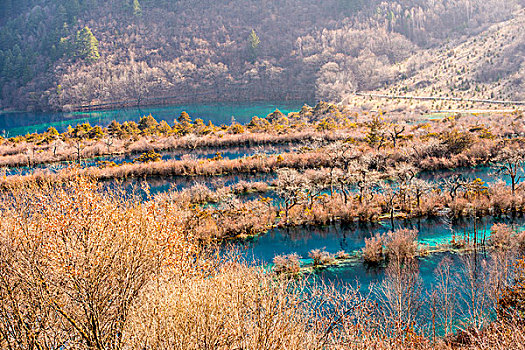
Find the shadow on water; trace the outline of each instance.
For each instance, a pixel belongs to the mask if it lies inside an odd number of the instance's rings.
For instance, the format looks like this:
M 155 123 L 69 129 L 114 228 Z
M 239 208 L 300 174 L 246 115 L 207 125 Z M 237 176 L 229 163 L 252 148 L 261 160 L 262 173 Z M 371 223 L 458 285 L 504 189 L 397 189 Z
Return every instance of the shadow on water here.
M 390 225 L 386 223 L 372 223 L 360 224 L 356 223 L 349 225 L 333 225 L 322 227 L 305 226 L 301 227 L 273 229 L 266 234 L 255 238 L 242 244 L 245 256 L 265 264 L 270 263 L 276 255 L 298 254 L 304 262 L 309 262 L 308 253 L 314 249 L 323 249 L 330 253 L 334 254 L 342 250 L 348 253 L 354 253 L 360 251 L 365 245 L 365 238 L 369 238 L 378 233 L 385 233 L 391 230 Z M 394 226 L 401 228 L 417 229 L 420 244 L 434 247 L 443 244 L 449 243 L 454 235 L 458 239 L 474 240 L 474 228 L 480 244 L 484 236 L 488 240 L 492 225 L 496 223 L 507 223 L 517 230 L 525 230 L 525 217 L 505 218 L 499 218 L 485 217 L 477 220 L 476 225 L 472 219 L 463 219 L 452 222 L 445 218 L 436 218 L 396 221 Z M 360 259 L 340 267 L 331 267 L 321 270 L 318 276 L 327 281 L 338 283 L 349 283 L 353 285 L 359 284 L 364 291 L 372 284 L 380 283 L 384 276 L 384 267 L 371 267 L 364 264 Z M 459 255 L 455 253 L 443 252 L 419 258 L 420 275 L 425 288 L 429 289 L 435 281 L 435 269 L 441 260 L 448 255 L 457 264 Z
M 249 174 L 241 174 L 237 175 L 228 175 L 211 177 L 203 176 L 178 176 L 158 178 L 148 178 L 146 179 L 136 178 L 124 180 L 110 180 L 103 182 L 110 188 L 122 188 L 124 192 L 129 194 L 134 193 L 143 199 L 146 199 L 147 195 L 142 189 L 144 184 L 147 184 L 151 195 L 155 195 L 165 193 L 171 190 L 177 190 L 179 191 L 197 184 L 201 184 L 213 190 L 226 186 L 231 186 L 241 181 L 252 182 L 272 182 L 275 177 L 275 174 L 259 174 L 255 175 Z
M 460 175 L 469 180 L 474 180 L 478 178 L 487 183 L 494 183 L 502 179 L 507 185 L 510 185 L 510 178 L 507 176 L 501 177 L 500 175 L 496 175 L 494 169 L 486 166 L 480 166 L 482 167 L 469 168 L 447 169 L 443 170 L 431 171 L 426 171 L 421 173 L 418 177 L 426 181 L 438 183 L 447 178 L 454 175 Z M 525 172 L 521 169 L 518 173 L 518 175 L 524 176 Z

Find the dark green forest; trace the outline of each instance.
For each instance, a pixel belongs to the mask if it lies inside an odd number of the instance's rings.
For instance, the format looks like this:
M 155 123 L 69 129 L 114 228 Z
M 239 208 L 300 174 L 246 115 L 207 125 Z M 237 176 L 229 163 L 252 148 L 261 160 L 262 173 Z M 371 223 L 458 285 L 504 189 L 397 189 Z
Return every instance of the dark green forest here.
M 127 101 L 142 104 L 152 97 L 177 96 L 182 102 L 280 99 L 325 100 L 338 101 L 347 93 L 377 89 L 404 78 L 394 67 L 417 52 L 475 35 L 493 24 L 509 19 L 523 4 L 523 0 L 397 0 L 389 1 L 369 0 L 241 0 L 198 1 L 180 0 L 2 0 L 0 16 L 0 87 L 2 108 L 43 110 L 72 109 L 79 105 Z

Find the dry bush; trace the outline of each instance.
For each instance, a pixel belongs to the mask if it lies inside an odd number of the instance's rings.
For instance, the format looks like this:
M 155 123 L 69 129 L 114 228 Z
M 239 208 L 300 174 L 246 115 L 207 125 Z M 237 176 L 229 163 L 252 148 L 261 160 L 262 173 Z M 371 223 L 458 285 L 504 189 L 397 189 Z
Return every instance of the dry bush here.
M 365 238 L 365 246 L 362 251 L 364 262 L 372 264 L 376 264 L 380 262 L 384 259 L 383 250 L 383 246 L 385 239 L 381 234 L 377 233 L 376 235 L 370 238 Z
M 491 235 L 488 241 L 489 245 L 490 245 L 496 250 L 507 251 L 512 250 L 516 242 L 514 241 L 515 231 L 510 228 L 507 224 L 494 224 L 491 228 Z
M 522 258 L 515 262 L 513 279 L 501 288 L 501 292 L 497 296 L 497 308 L 498 314 L 505 320 L 517 321 L 523 325 L 525 322 L 525 260 Z
M 335 259 L 330 253 L 323 250 L 317 249 L 315 249 L 310 251 L 308 255 L 313 261 L 313 266 L 315 267 L 328 265 L 333 263 Z
M 418 230 L 400 229 L 395 231 L 387 233 L 385 240 L 385 253 L 387 258 L 391 261 L 393 260 L 400 261 L 413 258 L 417 255 L 418 247 L 417 238 Z
M 520 231 L 522 232 L 518 232 L 516 236 L 517 247 L 518 249 L 518 253 L 522 255 L 525 255 L 525 231 Z
M 192 279 L 175 283 L 169 280 L 162 280 L 152 286 L 131 317 L 131 328 L 134 332 L 128 332 L 128 337 L 133 349 L 242 349 L 315 349 L 316 335 L 307 328 L 308 303 L 304 303 L 300 286 L 287 279 L 274 279 L 259 269 L 231 263 L 222 266 L 209 278 Z
M 339 260 L 349 259 L 351 255 L 343 250 L 342 251 L 338 251 L 335 255 L 335 258 Z
M 183 190 L 188 197 L 192 203 L 204 203 L 217 201 L 217 193 L 204 184 L 198 183 L 187 189 Z
M 99 142 L 97 142 L 87 147 L 82 150 L 82 158 L 91 158 L 103 155 L 107 153 L 107 147 L 103 144 Z M 43 163 L 45 162 L 40 161 Z
M 299 132 L 289 129 L 286 134 L 280 135 L 275 134 L 270 131 L 263 133 L 247 133 L 240 135 L 225 134 L 196 136 L 192 134 L 181 137 L 165 136 L 135 135 L 136 140 L 123 140 L 116 138 L 111 138 L 108 142 L 92 140 L 84 140 L 80 148 L 82 159 L 105 155 L 142 153 L 150 151 L 155 151 L 195 149 L 228 148 L 243 146 L 253 147 L 259 145 L 279 145 L 302 142 L 309 140 L 318 139 L 329 141 L 346 139 L 350 136 L 346 131 L 330 134 L 309 130 L 305 132 Z M 28 164 L 44 164 L 65 161 L 77 160 L 77 150 L 72 142 L 65 143 L 60 140 L 55 144 L 39 145 L 29 142 L 25 142 L 18 144 L 6 144 L 0 145 L 0 165 L 13 167 L 18 166 L 24 166 Z
M 103 191 L 94 182 L 78 178 L 67 184 L 26 184 L 5 190 L 1 195 L 0 207 L 3 219 L 0 225 L 0 344 L 11 349 L 53 349 L 62 347 L 97 349 L 161 348 L 228 349 L 235 347 L 258 349 L 273 348 L 308 349 L 313 347 L 318 336 L 308 324 L 309 305 L 303 303 L 301 287 L 277 279 L 261 270 L 248 267 L 226 258 L 226 262 L 212 258 L 182 233 L 176 207 L 160 202 L 139 203 L 136 198 L 124 199 L 122 193 Z
M 260 200 L 256 200 L 241 202 L 237 198 L 233 197 L 220 204 L 216 207 L 209 206 L 203 207 L 189 203 L 172 203 L 173 207 L 177 209 L 181 222 L 181 229 L 192 236 L 204 241 L 208 241 L 216 239 L 241 238 L 246 238 L 246 236 L 253 236 L 265 232 L 273 226 L 276 218 L 276 211 L 266 203 Z
M 0 195 L 0 210 L 3 219 L 0 224 L 0 295 L 0 331 L 3 347 L 26 349 L 34 348 L 47 349 L 62 347 L 100 349 L 119 348 L 133 303 L 162 267 L 169 265 L 175 270 L 186 257 L 192 254 L 192 242 L 184 240 L 169 208 L 155 208 L 155 203 L 139 204 L 135 199 L 125 199 L 118 193 L 102 190 L 92 181 L 78 178 L 68 184 L 30 183 L 5 189 Z
M 415 214 L 418 216 L 434 216 L 441 210 L 445 207 L 446 200 L 443 194 L 435 192 L 431 192 L 425 196 L 423 196 L 419 207 Z
M 264 193 L 268 191 L 268 184 L 264 182 L 250 182 L 244 181 L 242 180 L 232 186 L 232 190 L 237 194 L 243 194 L 251 192 Z
M 274 267 L 274 271 L 279 274 L 283 273 L 293 275 L 295 276 L 299 274 L 300 270 L 300 259 L 299 255 L 295 254 L 283 255 L 278 255 L 274 257 L 273 261 Z
M 517 207 L 516 202 L 516 196 L 512 195 L 510 188 L 502 181 L 499 181 L 490 186 L 490 205 L 492 209 L 492 214 L 496 216 L 506 214 L 510 210 Z
M 521 350 L 525 349 L 525 332 L 522 324 L 514 321 L 497 321 L 487 327 L 485 331 L 478 333 L 473 332 L 469 333 L 467 332 L 463 346 L 454 346 L 457 348 L 484 350 L 507 350 L 512 349 Z

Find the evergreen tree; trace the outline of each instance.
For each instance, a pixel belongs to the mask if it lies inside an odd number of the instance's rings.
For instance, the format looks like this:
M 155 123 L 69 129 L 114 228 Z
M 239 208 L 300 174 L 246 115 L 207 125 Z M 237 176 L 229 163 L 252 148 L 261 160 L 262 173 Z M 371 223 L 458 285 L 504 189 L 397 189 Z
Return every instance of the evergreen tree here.
M 192 119 L 191 118 L 187 112 L 183 111 L 180 115 L 177 120 L 178 123 L 177 128 L 179 133 L 184 135 L 190 133 L 193 129 Z
M 180 124 L 192 124 L 192 120 L 191 118 L 187 112 L 183 111 L 180 115 L 177 120 Z
M 145 116 L 141 118 L 139 122 L 138 127 L 141 131 L 144 131 L 150 129 L 150 130 L 155 128 L 156 126 L 157 128 L 158 123 L 155 119 L 150 113 L 148 116 Z
M 344 15 L 349 16 L 354 14 L 358 11 L 362 9 L 367 3 L 365 0 L 338 0 L 338 11 L 342 12 Z
M 14 70 L 14 66 L 12 60 L 13 62 L 11 51 L 9 50 L 7 54 L 5 59 L 3 68 L 2 75 L 5 78 L 12 78 L 12 77 Z
M 68 17 L 69 17 L 69 21 L 72 21 L 79 14 L 80 10 L 80 4 L 78 0 L 70 0 L 64 2 L 64 5 L 66 9 Z
M 76 48 L 75 56 L 88 61 L 93 62 L 99 59 L 100 57 L 98 50 L 98 41 L 89 28 L 86 26 L 81 30 L 77 32 L 75 44 Z
M 281 118 L 286 116 L 278 109 L 275 110 L 275 111 L 271 113 L 267 116 L 267 120 L 272 123 L 275 121 L 279 120 Z
M 0 18 L 9 18 L 10 15 L 11 17 L 13 7 L 12 4 L 12 0 L 4 0 L 3 3 L 4 11 L 1 11 L 0 14 Z
M 72 51 L 72 46 L 71 42 L 68 38 L 64 37 L 60 38 L 57 49 L 57 56 L 59 56 L 59 57 L 65 54 L 68 55 L 70 55 Z
M 133 0 L 133 5 L 132 3 L 133 11 L 133 15 L 136 17 L 141 17 L 142 15 L 142 9 L 140 4 L 138 0 Z
M 108 132 L 109 135 L 112 136 L 119 137 L 122 135 L 123 131 L 121 125 L 117 121 L 113 120 L 107 128 Z
M 67 22 L 68 18 L 68 14 L 66 8 L 61 4 L 59 4 L 57 8 L 56 15 L 56 24 L 58 28 L 60 26 Z
M 253 28 L 249 36 L 249 47 L 250 60 L 254 63 L 257 57 L 258 49 L 258 48 L 260 44 L 260 40 L 256 33 L 254 29 Z

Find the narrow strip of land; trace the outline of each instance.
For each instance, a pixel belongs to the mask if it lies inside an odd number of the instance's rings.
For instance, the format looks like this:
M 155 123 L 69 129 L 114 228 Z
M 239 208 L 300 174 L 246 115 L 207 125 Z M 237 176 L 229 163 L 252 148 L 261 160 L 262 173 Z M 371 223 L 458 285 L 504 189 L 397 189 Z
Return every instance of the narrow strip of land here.
M 356 93 L 355 95 L 363 97 L 383 98 L 390 99 L 420 100 L 429 101 L 436 101 L 438 100 L 443 101 L 466 102 L 486 103 L 490 104 L 509 105 L 525 105 L 525 101 L 506 101 L 500 100 L 478 99 L 459 98 L 453 97 L 437 97 L 421 96 L 399 95 L 376 94 L 370 93 Z

